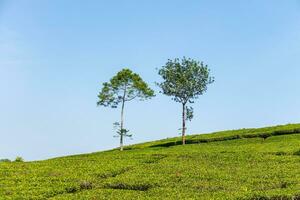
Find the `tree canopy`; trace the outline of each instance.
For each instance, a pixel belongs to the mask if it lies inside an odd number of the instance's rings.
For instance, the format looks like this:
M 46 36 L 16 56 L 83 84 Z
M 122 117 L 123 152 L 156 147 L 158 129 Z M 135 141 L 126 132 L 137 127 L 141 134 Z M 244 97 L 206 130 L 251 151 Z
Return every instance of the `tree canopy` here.
M 137 98 L 140 100 L 148 99 L 154 96 L 154 92 L 142 79 L 138 74 L 134 73 L 129 69 L 125 68 L 119 72 L 107 82 L 103 83 L 103 87 L 101 91 L 98 96 L 99 100 L 97 103 L 98 106 L 110 106 L 113 108 L 115 108 L 123 101 L 127 102 Z
M 177 102 L 184 103 L 194 103 L 193 99 L 197 99 L 201 95 L 207 90 L 207 85 L 214 82 L 214 77 L 210 77 L 210 71 L 208 68 L 208 66 L 201 62 L 188 58 L 184 58 L 182 59 L 176 58 L 173 60 L 169 59 L 167 63 L 159 70 L 159 75 L 165 80 L 157 85 L 162 89 L 163 94 L 174 97 L 172 99 Z

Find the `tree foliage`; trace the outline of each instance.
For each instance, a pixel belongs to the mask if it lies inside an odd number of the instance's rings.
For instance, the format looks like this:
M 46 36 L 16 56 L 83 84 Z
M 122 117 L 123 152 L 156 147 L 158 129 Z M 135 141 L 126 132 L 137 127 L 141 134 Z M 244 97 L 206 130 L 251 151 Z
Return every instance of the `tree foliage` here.
M 98 106 L 109 106 L 115 109 L 121 102 L 125 102 L 130 101 L 136 98 L 143 100 L 148 99 L 154 96 L 154 92 L 142 79 L 138 74 L 134 73 L 129 69 L 123 69 L 115 76 L 108 82 L 103 83 L 103 87 L 101 91 L 98 96 L 99 100 L 97 103 Z
M 159 71 L 159 76 L 160 74 L 164 81 L 161 83 L 157 83 L 162 90 L 163 94 L 170 96 L 172 96 L 174 101 L 186 104 L 187 103 L 194 103 L 194 99 L 195 100 L 207 90 L 207 85 L 214 82 L 214 78 L 210 76 L 210 71 L 207 65 L 204 65 L 203 62 L 199 62 L 195 60 L 188 58 L 184 58 L 182 59 L 176 58 L 173 60 L 169 59 L 165 66 L 163 66 Z
M 128 133 L 131 132 L 127 129 L 123 128 L 121 128 L 121 124 L 118 122 L 116 122 L 112 125 L 114 125 L 114 129 L 115 129 L 117 134 L 113 136 L 116 137 L 120 137 L 122 136 L 131 138 L 132 136 L 133 135 Z

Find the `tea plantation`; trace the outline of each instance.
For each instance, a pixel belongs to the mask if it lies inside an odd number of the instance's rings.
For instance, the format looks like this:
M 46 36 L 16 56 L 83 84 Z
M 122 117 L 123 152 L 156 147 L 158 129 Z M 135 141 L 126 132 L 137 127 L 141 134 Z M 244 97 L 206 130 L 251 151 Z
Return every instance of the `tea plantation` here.
M 115 150 L 89 154 L 71 156 L 35 162 L 0 162 L 0 199 L 25 200 L 45 199 L 62 200 L 72 199 L 76 200 L 121 199 L 247 199 L 300 199 L 300 124 L 287 125 L 257 129 L 245 129 L 208 134 L 194 135 L 187 137 L 187 146 L 180 145 L 180 138 L 174 138 L 129 146 L 122 152 Z

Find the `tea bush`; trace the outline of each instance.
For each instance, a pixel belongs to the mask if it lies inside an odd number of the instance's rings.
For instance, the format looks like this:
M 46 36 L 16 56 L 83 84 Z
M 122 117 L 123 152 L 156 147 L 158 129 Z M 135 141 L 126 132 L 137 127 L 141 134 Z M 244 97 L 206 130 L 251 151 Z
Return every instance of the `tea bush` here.
M 42 161 L 26 162 L 0 162 L 0 200 L 41 200 L 48 199 L 52 200 L 119 199 L 243 199 L 300 199 L 300 155 L 299 151 L 300 141 L 300 124 L 290 124 L 290 125 L 253 129 L 245 129 L 219 132 L 211 134 L 193 135 L 186 137 L 189 142 L 186 146 L 180 145 L 180 138 L 173 138 L 129 146 L 124 152 L 113 150 L 97 153 L 69 156 Z

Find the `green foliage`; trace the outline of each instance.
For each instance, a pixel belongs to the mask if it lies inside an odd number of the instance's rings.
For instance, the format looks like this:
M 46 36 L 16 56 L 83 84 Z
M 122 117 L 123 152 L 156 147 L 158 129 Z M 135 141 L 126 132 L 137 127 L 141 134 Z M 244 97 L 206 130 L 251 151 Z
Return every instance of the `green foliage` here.
M 193 99 L 197 99 L 201 95 L 207 90 L 207 85 L 214 82 L 214 78 L 210 76 L 210 71 L 207 65 L 204 65 L 203 62 L 199 62 L 195 60 L 188 58 L 179 59 L 175 57 L 174 61 L 169 59 L 167 63 L 159 70 L 159 75 L 162 77 L 163 81 L 162 83 L 158 83 L 158 85 L 162 90 L 163 94 L 174 97 L 172 99 L 177 102 L 184 103 L 182 104 L 189 103 L 194 103 Z
M 15 162 L 24 162 L 24 159 L 22 157 L 18 156 L 17 158 L 16 156 Z
M 119 136 L 130 137 L 131 139 L 132 135 L 133 134 L 129 134 L 129 130 L 124 128 L 121 128 L 120 123 L 118 122 L 116 122 L 112 125 L 114 125 L 114 129 L 116 129 L 116 133 L 118 134 L 113 137 L 121 137 Z
M 0 162 L 11 162 L 11 160 L 9 159 L 0 159 Z
M 80 189 L 83 190 L 88 190 L 93 188 L 93 184 L 91 182 L 87 181 L 84 181 L 80 183 Z
M 300 150 L 299 150 L 295 152 L 294 151 L 294 155 L 296 155 L 300 156 Z
M 210 134 L 204 134 L 187 136 L 187 143 L 190 144 L 207 143 L 224 141 L 231 140 L 235 140 L 251 138 L 260 138 L 265 139 L 269 137 L 274 136 L 294 134 L 300 134 L 300 124 L 287 124 L 289 125 L 284 125 L 262 128 L 258 128 L 234 130 L 218 132 Z M 158 147 L 163 146 L 167 147 L 179 145 L 181 144 L 181 137 L 172 138 L 151 142 L 132 146 L 127 148 L 137 148 Z
M 187 107 L 186 110 L 186 120 L 192 121 L 190 120 L 192 120 L 194 116 L 193 112 L 193 108 L 191 107 Z
M 238 199 L 242 200 L 259 199 L 300 199 L 300 170 L 299 166 L 300 160 L 299 152 L 300 140 L 300 123 L 288 125 L 255 129 L 245 129 L 225 131 L 209 134 L 191 135 L 186 138 L 191 141 L 207 141 L 203 143 L 190 144 L 183 146 L 179 145 L 166 147 L 161 146 L 153 147 L 157 145 L 175 141 L 180 142 L 180 138 L 173 138 L 130 146 L 130 150 L 122 152 L 115 150 L 96 153 L 63 157 L 42 161 L 18 163 L 14 162 L 8 163 L 0 162 L 0 200 L 18 200 L 42 200 L 46 199 L 59 200 L 94 199 L 100 200 L 109 199 L 223 199 Z M 270 133 L 270 135 L 264 142 L 260 136 L 264 133 Z
M 136 98 L 143 100 L 148 99 L 154 96 L 154 92 L 142 79 L 138 74 L 134 73 L 129 69 L 123 69 L 115 76 L 108 82 L 103 83 L 103 87 L 101 91 L 98 96 L 99 100 L 97 103 L 98 106 L 110 106 L 115 109 L 121 101 L 130 101 Z
M 118 183 L 115 183 L 111 184 L 107 184 L 106 187 L 109 188 L 114 189 L 127 190 L 131 190 L 146 191 L 152 187 L 150 184 L 135 184 L 137 185 L 131 184 Z

